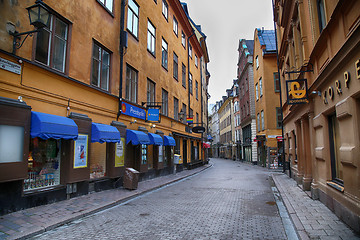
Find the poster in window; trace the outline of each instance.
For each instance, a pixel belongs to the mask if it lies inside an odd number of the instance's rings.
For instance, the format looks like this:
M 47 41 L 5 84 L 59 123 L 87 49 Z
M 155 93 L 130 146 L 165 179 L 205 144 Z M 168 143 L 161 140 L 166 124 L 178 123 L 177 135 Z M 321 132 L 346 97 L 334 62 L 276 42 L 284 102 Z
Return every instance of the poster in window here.
M 159 157 L 158 162 L 161 163 L 163 162 L 163 146 L 160 145 L 159 148 Z
M 88 135 L 83 134 L 79 134 L 77 140 L 74 141 L 74 168 L 85 168 L 87 167 L 88 155 Z
M 123 167 L 124 165 L 124 158 L 125 148 L 124 150 L 125 142 L 125 138 L 121 138 L 121 141 L 115 145 L 116 149 L 115 150 L 115 167 Z

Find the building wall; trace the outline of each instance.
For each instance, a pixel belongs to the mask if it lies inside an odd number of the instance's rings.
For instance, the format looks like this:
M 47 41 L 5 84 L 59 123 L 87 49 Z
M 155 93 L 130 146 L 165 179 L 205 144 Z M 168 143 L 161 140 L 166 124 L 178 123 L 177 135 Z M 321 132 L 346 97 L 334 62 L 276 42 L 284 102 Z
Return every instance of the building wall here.
M 291 106 L 284 102 L 283 106 L 286 159 L 290 162 L 292 175 L 305 190 L 311 190 L 313 198 L 319 198 L 344 221 L 359 233 L 360 219 L 359 197 L 360 181 L 358 156 L 359 148 L 359 98 L 360 94 L 359 75 L 359 59 L 360 53 L 359 44 L 359 1 L 326 1 L 324 5 L 324 18 L 319 18 L 320 13 L 316 1 L 303 2 L 289 1 L 276 1 L 275 18 L 277 22 L 279 37 L 279 53 L 283 96 L 286 97 L 285 80 L 301 78 L 306 78 L 308 82 L 309 103 L 296 106 Z M 292 74 L 288 77 L 284 72 L 298 69 L 307 62 L 312 63 L 301 69 L 310 71 L 300 76 Z M 287 19 L 294 19 L 291 23 Z M 324 19 L 322 26 L 320 19 Z

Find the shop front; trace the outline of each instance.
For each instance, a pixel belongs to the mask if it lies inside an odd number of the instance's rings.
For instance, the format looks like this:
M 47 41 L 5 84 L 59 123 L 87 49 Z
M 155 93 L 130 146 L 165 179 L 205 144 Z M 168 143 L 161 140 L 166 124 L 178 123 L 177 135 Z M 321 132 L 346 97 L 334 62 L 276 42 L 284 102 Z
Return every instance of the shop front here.
M 134 168 L 136 170 L 140 172 L 140 179 L 142 179 L 148 171 L 148 145 L 150 145 L 151 144 L 149 136 L 147 132 L 127 129 L 126 132 L 126 150 L 128 154 L 127 160 L 124 164 L 128 167 Z
M 176 143 L 175 139 L 171 136 L 165 136 L 163 137 L 164 145 L 164 166 L 168 168 L 169 173 L 173 172 L 174 162 L 174 148 L 176 147 Z

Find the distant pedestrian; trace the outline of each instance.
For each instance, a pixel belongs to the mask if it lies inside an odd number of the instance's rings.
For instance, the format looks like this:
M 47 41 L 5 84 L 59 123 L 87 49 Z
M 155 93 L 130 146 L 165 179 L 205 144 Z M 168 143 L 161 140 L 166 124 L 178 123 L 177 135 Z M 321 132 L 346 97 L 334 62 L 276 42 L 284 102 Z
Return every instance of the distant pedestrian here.
M 234 153 L 233 157 L 233 161 L 236 161 L 236 155 Z

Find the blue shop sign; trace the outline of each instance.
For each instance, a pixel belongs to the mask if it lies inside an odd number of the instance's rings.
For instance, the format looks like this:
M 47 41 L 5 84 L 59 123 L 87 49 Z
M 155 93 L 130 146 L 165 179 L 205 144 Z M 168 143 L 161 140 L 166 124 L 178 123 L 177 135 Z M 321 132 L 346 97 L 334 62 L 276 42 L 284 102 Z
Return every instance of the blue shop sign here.
M 146 116 L 146 111 L 143 109 L 127 103 L 126 102 L 122 102 L 122 105 L 121 110 L 122 114 L 137 118 L 144 120 L 145 120 Z
M 160 109 L 148 109 L 147 112 L 147 121 L 155 122 L 159 122 L 160 120 Z

